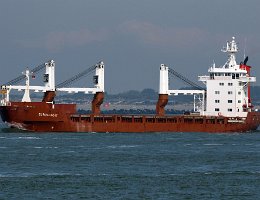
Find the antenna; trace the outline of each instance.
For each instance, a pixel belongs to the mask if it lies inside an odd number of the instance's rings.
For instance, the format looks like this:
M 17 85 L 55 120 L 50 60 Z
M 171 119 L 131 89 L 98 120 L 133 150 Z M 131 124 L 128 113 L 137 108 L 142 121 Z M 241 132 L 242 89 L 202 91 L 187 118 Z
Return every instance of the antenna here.
M 246 57 L 246 48 L 247 42 L 247 38 L 245 36 L 244 43 L 244 60 Z
M 216 64 L 215 65 L 215 60 L 213 60 L 213 62 L 212 67 L 215 68 Z

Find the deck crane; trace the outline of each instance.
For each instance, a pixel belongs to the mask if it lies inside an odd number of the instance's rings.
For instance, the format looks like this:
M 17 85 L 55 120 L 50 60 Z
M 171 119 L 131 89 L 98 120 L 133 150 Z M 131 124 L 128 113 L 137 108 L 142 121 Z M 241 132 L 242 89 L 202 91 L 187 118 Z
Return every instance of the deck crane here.
M 176 96 L 180 94 L 187 95 L 194 95 L 194 111 L 197 112 L 204 112 L 205 108 L 205 98 L 206 92 L 205 88 L 204 88 L 193 82 L 188 79 L 174 70 L 163 64 L 161 64 L 160 69 L 160 79 L 159 92 L 159 96 L 158 101 L 156 107 L 156 113 L 159 115 L 164 115 L 165 113 L 164 107 L 167 105 L 168 101 L 168 96 L 170 95 L 174 95 Z M 169 87 L 169 71 L 171 75 L 173 75 L 186 83 L 191 86 L 197 89 L 195 90 L 170 90 Z
M 37 92 L 41 91 L 44 92 L 48 90 L 54 90 L 54 68 L 55 64 L 53 60 L 51 60 L 47 62 L 38 66 L 31 70 L 31 71 L 27 68 L 23 74 L 1 86 L 1 92 L 4 96 L 4 97 L 1 101 L 1 105 L 6 105 L 9 103 L 9 99 L 10 91 L 13 90 L 24 91 L 24 96 L 23 94 L 22 102 L 31 102 L 30 95 L 30 90 L 35 90 L 33 91 Z M 46 72 L 44 76 L 47 77 L 48 75 L 48 81 L 45 82 L 45 86 L 30 86 L 30 76 L 39 72 L 44 69 L 45 68 L 46 68 Z M 23 85 L 13 85 L 20 82 L 25 79 L 27 84 Z
M 94 96 L 92 102 L 92 113 L 95 114 L 100 114 L 100 107 L 103 102 L 104 98 L 104 62 L 101 61 L 95 65 L 84 71 L 57 85 L 56 90 L 57 91 L 72 93 L 84 92 L 86 94 L 94 94 Z M 95 74 L 93 78 L 94 83 L 94 87 L 92 88 L 71 88 L 65 87 L 80 79 L 85 76 L 94 71 L 95 69 Z
M 60 91 L 72 93 L 73 92 L 77 93 L 78 92 L 83 92 L 93 94 L 95 93 L 96 99 L 103 99 L 104 94 L 104 63 L 100 62 L 86 70 L 59 84 L 55 87 L 55 61 L 51 60 L 47 62 L 38 66 L 30 71 L 31 70 L 27 69 L 23 73 L 23 74 L 1 86 L 1 93 L 3 94 L 3 98 L 1 101 L 1 105 L 8 105 L 10 92 L 12 90 L 24 91 L 24 96 L 23 94 L 22 102 L 31 102 L 30 94 L 30 90 L 34 90 L 34 92 L 43 92 L 44 96 L 42 101 L 48 103 L 53 103 L 56 91 Z M 66 88 L 63 86 L 67 86 L 85 76 L 96 69 L 96 72 L 94 78 L 94 88 Z M 30 86 L 30 76 L 39 72 L 46 67 L 46 71 L 43 77 L 45 86 Z M 27 84 L 23 85 L 14 85 L 25 79 Z M 100 103 L 100 100 L 97 101 Z

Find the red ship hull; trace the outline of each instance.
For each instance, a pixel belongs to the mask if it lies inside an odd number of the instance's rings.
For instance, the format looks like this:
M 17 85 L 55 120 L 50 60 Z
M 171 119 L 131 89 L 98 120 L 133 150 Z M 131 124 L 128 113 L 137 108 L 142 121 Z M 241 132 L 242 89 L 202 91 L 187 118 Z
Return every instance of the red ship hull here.
M 54 104 L 42 102 L 12 102 L 7 106 L 1 106 L 0 109 L 1 116 L 3 121 L 8 123 L 10 126 L 25 130 L 39 132 L 213 132 L 244 132 L 256 130 L 260 123 L 260 112 L 248 112 L 247 118 L 240 118 L 216 116 L 184 115 L 167 115 L 163 116 L 155 115 L 105 115 L 99 114 L 81 115 L 76 113 L 76 104 Z

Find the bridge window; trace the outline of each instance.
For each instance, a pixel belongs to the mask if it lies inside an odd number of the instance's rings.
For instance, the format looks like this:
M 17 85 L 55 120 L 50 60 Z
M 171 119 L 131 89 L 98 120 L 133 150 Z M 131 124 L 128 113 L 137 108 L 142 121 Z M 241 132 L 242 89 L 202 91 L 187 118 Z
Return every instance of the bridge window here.
M 224 73 L 215 73 L 215 76 L 224 76 Z

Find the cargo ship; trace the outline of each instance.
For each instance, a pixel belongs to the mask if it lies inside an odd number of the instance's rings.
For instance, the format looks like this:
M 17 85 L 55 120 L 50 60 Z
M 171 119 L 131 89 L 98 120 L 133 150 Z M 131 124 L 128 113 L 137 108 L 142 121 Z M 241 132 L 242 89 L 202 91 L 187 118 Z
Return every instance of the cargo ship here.
M 209 132 L 213 133 L 222 132 L 244 132 L 256 130 L 260 122 L 260 113 L 253 106 L 251 100 L 250 87 L 250 83 L 256 82 L 256 78 L 250 75 L 251 67 L 247 65 L 248 57 L 244 58 L 243 62 L 237 64 L 236 59 L 236 54 L 239 50 L 234 36 L 232 40 L 227 42 L 226 46 L 221 50 L 229 55 L 227 61 L 223 66 L 216 67 L 215 62 L 208 70 L 209 75 L 199 76 L 198 79 L 206 86 L 201 88 L 198 84 L 195 90 L 173 90 L 169 89 L 169 74 L 172 73 L 189 82 L 186 78 L 182 76 L 165 64 L 160 64 L 160 76 L 158 100 L 155 106 L 155 114 L 151 115 L 136 115 L 102 114 L 100 107 L 104 100 L 104 63 L 100 62 L 88 69 L 59 84 L 55 85 L 55 62 L 52 60 L 37 67 L 31 71 L 27 69 L 22 75 L 1 86 L 1 92 L 2 96 L 0 110 L 2 120 L 11 127 L 18 128 L 24 130 L 38 132 Z M 78 114 L 76 104 L 65 104 L 55 103 L 55 97 L 58 92 L 76 93 L 81 92 L 94 95 L 91 107 L 91 114 Z M 165 114 L 165 109 L 170 95 L 176 96 L 180 94 L 194 96 L 193 112 L 176 115 L 171 115 Z M 65 87 L 75 80 L 90 72 L 94 72 L 93 80 L 94 84 L 92 88 L 77 88 Z M 44 79 L 44 86 L 30 86 L 30 79 L 37 72 L 45 68 Z M 25 92 L 21 101 L 10 101 L 10 95 L 11 90 L 17 90 Z M 41 102 L 31 102 L 30 91 L 37 92 L 43 92 L 43 97 Z M 25 85 L 16 85 L 20 80 L 25 80 Z

